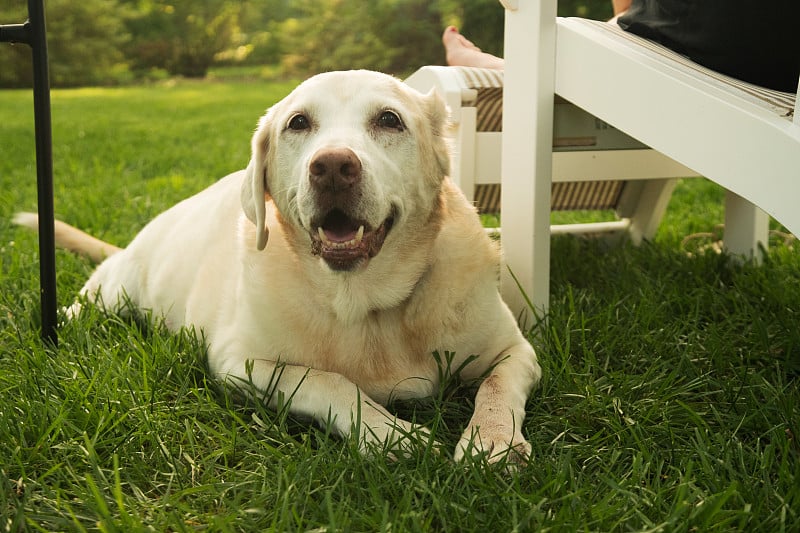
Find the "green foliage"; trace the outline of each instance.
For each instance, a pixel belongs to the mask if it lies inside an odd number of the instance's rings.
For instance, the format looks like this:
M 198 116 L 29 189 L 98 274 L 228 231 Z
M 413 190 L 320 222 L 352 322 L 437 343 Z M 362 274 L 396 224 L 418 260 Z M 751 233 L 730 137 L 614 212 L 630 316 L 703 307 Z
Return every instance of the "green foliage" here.
M 443 64 L 444 56 L 440 38 L 443 30 L 447 25 L 454 25 L 485 51 L 502 57 L 504 11 L 497 0 L 381 0 L 366 2 L 351 0 L 304 0 L 294 3 L 298 11 L 277 27 L 283 39 L 284 58 L 283 65 L 291 72 L 307 74 L 318 71 L 355 68 L 370 68 L 398 74 L 409 73 L 424 64 Z M 611 17 L 611 0 L 559 0 L 559 16 L 579 16 L 604 20 Z
M 425 0 L 382 0 L 366 3 L 343 0 L 305 0 L 295 3 L 299 14 L 284 21 L 280 28 L 285 40 L 285 53 L 282 64 L 289 72 L 296 73 L 362 68 L 391 72 L 406 71 L 414 65 L 441 62 L 443 54 L 439 36 L 441 32 L 440 14 L 436 8 L 436 3 Z
M 273 65 L 284 74 L 305 76 L 319 71 L 366 68 L 404 75 L 426 64 L 440 64 L 445 61 L 440 35 L 447 25 L 455 25 L 485 51 L 502 56 L 504 11 L 496 0 L 281 0 L 237 2 L 232 0 L 52 0 L 46 3 L 51 59 L 52 86 L 92 85 L 122 83 L 134 78 L 159 79 L 167 76 L 204 77 L 214 65 Z M 31 84 L 29 50 L 24 46 L 0 48 L 4 68 L 0 69 L 0 87 L 23 87 Z M 559 14 L 604 19 L 610 16 L 610 0 L 564 0 L 559 2 Z M 12 7 L 0 7 L 0 23 L 22 22 L 25 17 L 24 1 Z
M 130 37 L 123 23 L 125 11 L 115 0 L 49 0 L 46 4 L 46 19 L 51 85 L 56 86 L 66 86 L 100 84 L 124 81 L 130 78 L 121 48 Z M 16 45 L 12 47 L 4 43 L 0 47 L 0 87 L 32 87 L 31 53 L 28 45 Z M 23 2 L 4 2 L 0 7 L 0 23 L 22 23 L 27 17 L 27 4 Z
M 276 65 L 280 63 L 283 52 L 286 48 L 285 39 L 281 29 L 282 22 L 296 14 L 295 1 L 287 0 L 265 0 L 257 2 L 241 2 L 241 9 L 240 24 L 242 32 L 240 50 L 245 52 L 239 56 L 228 54 L 224 61 L 229 64 L 236 62 L 249 65 Z
M 598 20 L 609 20 L 613 15 L 611 0 L 558 0 L 558 16 L 573 16 Z
M 291 72 L 300 73 L 353 68 L 369 68 L 399 74 L 409 73 L 422 65 L 443 63 L 444 55 L 440 37 L 446 25 L 455 25 L 485 51 L 502 57 L 504 11 L 496 0 L 381 0 L 366 2 L 351 0 L 303 0 L 295 3 L 297 12 L 278 26 L 284 42 L 284 66 Z M 611 0 L 565 0 L 559 2 L 559 15 L 604 19 L 611 18 Z
M 448 23 L 455 25 L 484 51 L 502 57 L 503 53 L 504 27 L 504 19 L 505 13 L 496 0 L 475 0 L 459 1 L 450 2 L 441 1 L 446 7 L 444 12 L 451 17 Z M 611 0 L 558 0 L 558 16 L 576 16 L 599 20 L 606 20 L 612 17 Z
M 127 19 L 126 23 L 133 38 L 127 50 L 127 55 L 131 60 L 133 67 L 138 70 L 163 69 L 171 73 L 188 77 L 204 77 L 218 54 L 235 46 L 240 37 L 239 18 L 241 7 L 240 3 L 226 0 L 192 1 L 150 1 L 134 15 Z
M 445 19 L 443 26 L 454 25 L 465 35 L 474 42 L 484 51 L 500 57 L 503 56 L 504 23 L 505 11 L 496 0 L 476 0 L 464 1 L 456 0 L 449 2 L 442 2 Z

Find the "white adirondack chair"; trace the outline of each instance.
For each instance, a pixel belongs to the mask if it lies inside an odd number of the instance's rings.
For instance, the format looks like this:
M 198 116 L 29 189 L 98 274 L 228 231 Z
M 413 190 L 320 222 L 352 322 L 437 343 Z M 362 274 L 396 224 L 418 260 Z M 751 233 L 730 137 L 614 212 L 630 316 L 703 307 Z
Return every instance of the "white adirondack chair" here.
M 771 91 L 735 80 L 704 68 L 663 47 L 630 34 L 606 22 L 556 17 L 557 0 L 500 0 L 506 10 L 501 157 L 502 240 L 506 264 L 502 279 L 504 296 L 514 311 L 525 311 L 529 301 L 538 312 L 546 312 L 549 298 L 550 218 L 553 183 L 569 178 L 561 173 L 559 155 L 553 156 L 555 94 L 670 159 L 652 156 L 644 166 L 662 164 L 676 172 L 645 171 L 640 167 L 630 167 L 618 176 L 634 180 L 681 175 L 702 175 L 726 188 L 725 246 L 733 253 L 758 259 L 758 246 L 766 246 L 769 215 L 797 235 L 800 231 L 800 124 L 796 95 Z M 662 210 L 669 193 L 662 190 L 657 194 L 642 194 L 635 202 L 641 211 Z M 599 163 L 593 172 L 591 161 L 565 173 L 604 179 L 614 172 Z M 483 156 L 458 130 L 458 151 Z M 638 234 L 647 236 L 658 222 L 650 217 L 646 230 Z M 600 154 L 597 161 L 621 154 Z M 665 164 L 671 159 L 679 163 L 671 168 Z M 450 106 L 455 107 L 456 97 L 450 96 Z

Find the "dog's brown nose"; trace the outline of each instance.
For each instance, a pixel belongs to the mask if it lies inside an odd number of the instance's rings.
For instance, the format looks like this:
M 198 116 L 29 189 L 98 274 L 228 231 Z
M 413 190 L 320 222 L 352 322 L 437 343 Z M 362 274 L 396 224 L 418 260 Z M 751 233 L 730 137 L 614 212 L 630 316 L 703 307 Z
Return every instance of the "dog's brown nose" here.
M 348 148 L 326 148 L 318 151 L 314 156 L 309 166 L 310 180 L 312 186 L 319 191 L 332 192 L 343 192 L 357 184 L 360 180 L 362 175 L 362 165 L 360 160 L 353 151 Z

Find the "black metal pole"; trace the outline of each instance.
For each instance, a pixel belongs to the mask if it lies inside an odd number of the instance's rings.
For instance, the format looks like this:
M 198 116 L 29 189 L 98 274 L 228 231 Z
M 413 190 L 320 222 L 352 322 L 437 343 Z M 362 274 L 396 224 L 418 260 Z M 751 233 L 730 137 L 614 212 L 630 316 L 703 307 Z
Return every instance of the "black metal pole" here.
M 54 216 L 51 112 L 48 55 L 44 4 L 44 0 L 29 0 L 28 5 L 31 28 L 31 45 L 33 53 L 34 97 L 36 140 L 37 180 L 39 223 L 40 273 L 41 308 L 42 316 L 42 337 L 57 345 L 58 341 L 56 328 L 57 318 Z
M 23 42 L 31 46 L 33 64 L 37 183 L 39 223 L 40 279 L 41 314 L 42 318 L 42 338 L 50 342 L 55 346 L 58 342 L 56 327 L 57 319 L 53 184 L 52 139 L 49 73 L 44 4 L 44 0 L 28 0 L 28 21 L 23 24 L 0 26 L 0 41 Z

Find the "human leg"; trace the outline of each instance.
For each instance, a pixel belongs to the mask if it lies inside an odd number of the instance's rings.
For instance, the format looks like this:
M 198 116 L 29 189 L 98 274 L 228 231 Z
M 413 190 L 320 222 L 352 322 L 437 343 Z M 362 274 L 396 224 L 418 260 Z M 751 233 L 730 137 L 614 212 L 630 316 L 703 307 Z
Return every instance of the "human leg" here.
M 504 60 L 488 53 L 484 52 L 461 34 L 454 26 L 448 26 L 443 33 L 442 40 L 445 48 L 447 64 L 451 66 L 464 66 L 485 68 L 502 70 L 504 66 Z

